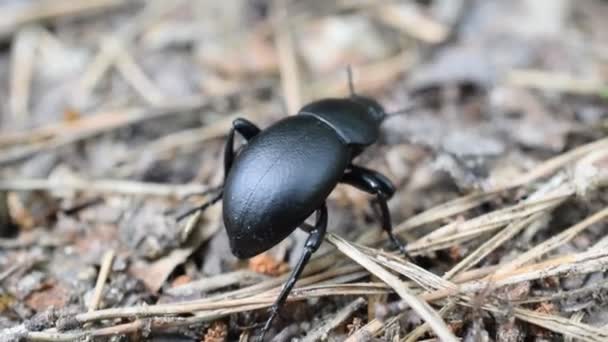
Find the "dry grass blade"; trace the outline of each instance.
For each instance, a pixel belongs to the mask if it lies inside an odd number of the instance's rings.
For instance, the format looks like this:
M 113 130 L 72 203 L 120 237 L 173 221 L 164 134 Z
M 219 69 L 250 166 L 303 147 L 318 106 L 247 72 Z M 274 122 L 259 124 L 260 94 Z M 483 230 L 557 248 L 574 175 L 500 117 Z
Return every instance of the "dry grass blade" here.
M 0 151 L 0 166 L 17 162 L 39 153 L 51 150 L 96 136 L 103 133 L 131 125 L 172 115 L 191 115 L 196 110 L 210 106 L 220 99 L 224 100 L 238 96 L 241 92 L 233 92 L 216 98 L 202 99 L 197 97 L 178 100 L 163 103 L 163 105 L 151 108 L 139 108 L 118 110 L 86 116 L 77 121 L 51 125 L 21 133 L 14 133 L 5 139 L 0 136 L 0 146 L 18 144 L 18 148 Z M 267 85 L 253 85 L 253 89 L 259 89 Z M 30 141 L 27 145 L 20 145 L 25 141 Z
M 608 138 L 604 138 L 578 147 L 572 150 L 555 157 L 547 160 L 529 171 L 513 179 L 508 180 L 489 189 L 482 193 L 477 193 L 464 196 L 442 204 L 425 211 L 410 218 L 395 227 L 396 233 L 401 233 L 423 225 L 434 222 L 461 214 L 466 211 L 479 206 L 494 197 L 501 192 L 517 187 L 531 183 L 540 178 L 548 176 L 559 169 L 594 151 L 608 148 Z
M 507 273 L 497 273 L 482 280 L 467 283 L 459 285 L 459 289 L 466 292 L 479 290 L 487 287 L 491 284 L 494 286 L 502 286 L 554 276 L 570 275 L 577 274 L 585 274 L 600 271 L 608 266 L 608 252 L 604 251 L 590 251 L 586 252 L 555 257 L 539 263 L 523 267 L 518 268 Z M 501 267 L 498 271 L 502 271 Z
M 554 207 L 572 194 L 573 192 L 567 193 L 550 195 L 532 202 L 526 202 L 485 214 L 463 222 L 456 222 L 450 223 L 409 244 L 407 250 L 413 252 L 423 250 L 435 249 L 439 246 L 443 247 L 450 244 L 471 239 L 491 230 L 496 229 L 509 223 L 516 219 L 522 219 L 538 212 L 543 212 Z
M 329 332 L 337 327 L 349 318 L 354 312 L 358 310 L 366 304 L 365 299 L 360 297 L 353 301 L 336 313 L 334 317 L 325 321 L 323 324 L 306 335 L 302 342 L 312 342 L 320 340 L 326 340 Z
M 547 302 L 558 301 L 556 300 L 578 298 L 587 295 L 597 293 L 604 291 L 608 289 L 608 280 L 604 280 L 599 282 L 592 285 L 583 287 L 568 291 L 560 291 L 554 294 L 545 296 L 534 297 L 530 297 L 520 300 L 514 301 L 514 304 L 525 304 Z
M 116 64 L 117 69 L 119 70 L 124 78 L 143 99 L 151 105 L 160 105 L 166 101 L 166 98 L 161 91 L 148 77 L 130 54 L 121 46 L 117 43 L 118 54 Z
M 172 109 L 159 109 L 155 110 L 137 109 L 130 109 L 93 115 L 80 120 L 75 123 L 67 123 L 59 127 L 51 129 L 55 133 L 48 140 L 42 141 L 36 141 L 29 145 L 21 146 L 17 149 L 6 151 L 0 154 L 0 165 L 4 165 L 16 162 L 29 157 L 38 153 L 48 151 L 86 139 L 111 130 L 148 120 L 165 116 L 181 112 L 189 109 L 179 106 Z M 192 109 L 200 107 L 202 103 L 198 103 L 193 106 L 188 106 Z M 48 131 L 48 128 L 42 128 L 41 131 Z
M 412 264 L 403 262 L 394 256 L 383 253 L 377 253 L 376 260 L 386 266 L 408 277 L 415 275 L 415 279 L 424 288 L 433 288 L 438 290 L 421 294 L 420 297 L 432 301 L 451 296 L 458 296 L 466 302 L 472 301 L 471 297 L 463 296 L 467 293 L 472 293 L 483 290 L 489 286 L 498 287 L 547 277 L 577 274 L 586 274 L 603 270 L 608 266 L 608 254 L 604 251 L 591 251 L 582 253 L 557 257 L 537 264 L 515 270 L 508 274 L 494 276 L 489 280 L 474 281 L 458 285 L 458 286 Z M 560 333 L 572 336 L 573 332 L 561 330 L 541 320 L 542 326 Z M 488 304 L 482 307 L 486 309 L 499 310 L 493 306 Z M 522 315 L 522 319 L 529 321 L 530 317 Z M 368 248 L 367 251 L 374 251 Z
M 423 324 L 419 326 L 415 329 L 406 335 L 401 341 L 404 342 L 416 342 L 427 332 L 430 327 L 427 323 L 423 323 Z M 451 311 L 456 307 L 456 302 L 450 302 L 443 307 L 442 307 L 438 313 L 443 317 Z
M 608 208 L 605 208 L 590 216 L 584 220 L 578 223 L 529 250 L 502 267 L 498 273 L 506 273 L 534 259 L 541 257 L 550 251 L 572 240 L 577 235 L 594 224 L 603 221 L 608 215 Z
M 402 233 L 423 225 L 426 224 L 439 221 L 443 219 L 457 215 L 476 207 L 484 203 L 496 195 L 496 193 L 477 193 L 458 198 L 430 209 L 414 216 L 401 223 L 394 228 L 397 233 Z
M 450 279 L 459 273 L 472 267 L 504 243 L 512 238 L 524 229 L 538 221 L 542 221 L 546 216 L 546 212 L 538 212 L 526 218 L 518 220 L 510 224 L 498 233 L 494 235 L 488 240 L 454 266 L 447 272 L 443 276 L 444 279 Z
M 526 87 L 585 95 L 598 95 L 605 89 L 606 85 L 600 78 L 594 79 L 580 79 L 568 74 L 529 69 L 515 69 L 508 72 L 506 82 L 512 86 L 521 87 Z
M 519 319 L 542 327 L 552 331 L 584 341 L 600 342 L 604 342 L 608 340 L 608 330 L 601 328 L 595 327 L 582 323 L 576 322 L 572 320 L 558 316 L 541 313 L 519 308 L 515 308 L 513 312 L 515 316 Z
M 164 2 L 166 1 L 149 1 L 146 5 L 136 16 L 124 22 L 117 30 L 115 34 L 108 37 L 101 42 L 100 50 L 94 58 L 92 62 L 86 69 L 78 83 L 75 94 L 77 98 L 87 98 L 109 68 L 115 63 L 121 52 L 123 46 L 129 46 L 138 33 L 148 24 L 156 21 L 165 14 L 181 5 L 183 1 Z M 127 70 L 127 77 L 131 74 Z M 125 67 L 124 60 L 122 68 Z
M 389 272 L 356 248 L 342 239 L 333 234 L 328 234 L 327 239 L 343 253 L 365 268 L 393 288 L 402 299 L 407 302 L 414 311 L 431 326 L 435 334 L 444 341 L 459 341 L 451 332 L 441 317 L 425 302 L 421 300 L 416 296 L 412 294 L 410 289 L 400 279 Z
M 412 4 L 389 4 L 379 8 L 377 15 L 385 23 L 405 32 L 410 35 L 427 43 L 436 44 L 442 42 L 449 35 L 449 29 L 442 24 L 425 15 Z
M 166 135 L 161 138 L 150 143 L 138 149 L 130 155 L 131 157 L 135 157 L 145 152 L 152 151 L 160 155 L 175 151 L 177 149 L 199 144 L 206 141 L 226 135 L 230 128 L 234 119 L 235 119 L 240 115 L 234 114 L 223 118 L 217 121 L 201 127 L 192 129 L 185 130 L 171 134 Z
M 41 33 L 41 29 L 34 27 L 32 28 L 25 28 L 19 31 L 12 44 L 11 59 L 11 69 L 10 92 L 9 102 L 11 114 L 21 122 L 25 120 L 28 115 L 28 106 L 30 101 L 31 85 L 34 73 L 36 57 L 36 53 L 40 44 Z
M 219 274 L 216 276 L 200 279 L 181 285 L 169 288 L 164 291 L 164 293 L 173 296 L 188 296 L 196 293 L 200 294 L 241 283 L 250 283 L 256 280 L 263 280 L 264 276 L 254 272 L 242 270 L 228 273 Z
M 594 151 L 597 151 L 608 148 L 608 138 L 604 138 L 578 147 L 572 150 L 550 159 L 540 164 L 531 170 L 507 182 L 503 185 L 497 185 L 494 189 L 505 189 L 512 188 L 528 184 L 540 178 L 545 177 L 568 164 L 573 162 Z
M 571 316 L 570 319 L 574 324 L 578 324 L 581 323 L 584 317 L 585 313 L 582 311 L 578 311 Z M 564 342 L 575 342 L 575 339 L 571 336 L 565 336 Z
M 141 158 L 152 155 L 159 159 L 171 157 L 175 157 L 175 154 L 179 152 L 189 152 L 198 145 L 206 141 L 224 136 L 229 130 L 233 120 L 239 116 L 236 113 L 218 120 L 214 122 L 198 128 L 189 129 L 166 135 L 158 139 L 148 143 L 126 155 L 124 159 L 120 160 L 121 165 L 117 167 L 116 174 L 120 177 L 125 177 L 134 173 Z
M 274 27 L 276 48 L 279 58 L 280 73 L 284 96 L 287 103 L 287 110 L 289 114 L 295 114 L 300 109 L 302 102 L 301 98 L 300 81 L 298 60 L 293 41 L 292 34 L 288 19 L 287 1 L 283 0 L 275 0 L 274 5 L 276 18 Z
M 10 34 L 20 26 L 28 23 L 51 18 L 75 15 L 90 11 L 114 7 L 126 4 L 126 0 L 94 0 L 84 1 L 62 0 L 38 0 L 40 1 L 28 2 L 23 5 L 15 6 L 7 5 L 0 7 L 0 11 L 3 15 L 3 22 L 0 26 L 0 37 L 4 37 Z
M 377 334 L 384 328 L 384 324 L 378 320 L 374 319 L 369 322 L 365 325 L 359 329 L 346 339 L 344 342 L 353 342 L 370 341 L 371 337 Z
M 566 255 L 553 258 L 543 262 L 531 265 L 518 269 L 506 274 L 496 274 L 490 277 L 479 280 L 475 280 L 456 285 L 433 274 L 423 269 L 416 270 L 415 273 L 429 273 L 425 276 L 417 276 L 418 281 L 425 281 L 424 288 L 433 288 L 437 290 L 423 293 L 420 296 L 426 300 L 433 301 L 445 298 L 449 296 L 462 295 L 483 290 L 491 286 L 496 288 L 521 282 L 535 280 L 553 276 L 557 276 L 579 274 L 586 274 L 599 271 L 608 267 L 608 254 L 604 251 L 591 251 L 589 252 Z M 402 274 L 407 276 L 412 274 L 412 265 L 405 264 L 394 258 L 378 258 L 379 262 Z
M 203 301 L 195 300 L 176 303 L 145 306 L 117 308 L 113 308 L 78 314 L 74 317 L 77 322 L 83 323 L 108 319 L 141 317 L 170 316 L 197 312 L 202 315 L 219 310 L 230 309 L 237 310 L 233 312 L 244 312 L 248 310 L 246 306 L 257 305 L 255 306 L 266 307 L 271 306 L 276 297 L 276 293 L 268 291 L 264 293 L 237 299 L 227 299 L 212 301 Z M 289 297 L 289 301 L 305 300 L 309 298 L 339 295 L 367 295 L 385 293 L 389 290 L 385 284 L 379 283 L 352 283 L 348 284 L 339 284 L 315 285 L 299 288 Z
M 8 180 L 0 180 L 0 190 L 17 191 L 36 191 L 40 190 L 49 191 L 78 191 L 82 192 L 144 196 L 160 196 L 180 199 L 197 194 L 201 194 L 209 190 L 208 186 L 193 184 L 176 185 L 117 180 L 105 180 L 101 179 L 95 180 L 67 179 L 56 180 L 54 179 L 10 179 Z
M 110 273 L 115 254 L 114 250 L 108 250 L 104 255 L 102 260 L 100 269 L 94 291 L 93 298 L 89 306 L 89 311 L 93 311 L 98 308 L 102 298 L 104 285 L 108 278 Z
M 444 275 L 444 279 L 450 279 L 460 272 L 468 269 L 478 263 L 486 256 L 507 241 L 526 228 L 533 225 L 538 225 L 542 226 L 545 222 L 549 212 L 557 206 L 565 201 L 568 197 L 563 197 L 561 201 L 557 201 L 543 211 L 540 211 L 527 217 L 514 220 L 504 229 L 493 236 L 462 260 Z M 558 174 L 548 181 L 524 201 L 524 204 L 533 202 L 555 192 L 567 194 L 571 193 L 571 189 L 566 182 L 566 178 L 561 174 Z

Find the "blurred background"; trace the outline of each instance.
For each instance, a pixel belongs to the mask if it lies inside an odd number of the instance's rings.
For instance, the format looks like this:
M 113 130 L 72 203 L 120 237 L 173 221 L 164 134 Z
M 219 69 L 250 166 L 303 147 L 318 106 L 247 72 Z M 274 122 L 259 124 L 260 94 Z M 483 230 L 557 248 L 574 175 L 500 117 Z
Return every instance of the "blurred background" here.
M 550 158 L 605 136 L 608 129 L 608 2 L 599 0 L 434 0 L 404 1 L 352 0 L 272 1 L 0 0 L 0 237 L 0 329 L 17 325 L 52 307 L 69 311 L 148 304 L 192 298 L 192 294 L 167 289 L 227 272 L 250 271 L 238 284 L 256 283 L 261 275 L 282 275 L 299 256 L 305 234 L 296 234 L 267 254 L 248 263 L 238 261 L 229 253 L 218 205 L 204 214 L 204 221 L 196 230 L 179 228 L 171 218 L 171 214 L 205 201 L 204 191 L 221 183 L 223 139 L 235 117 L 245 117 L 264 128 L 314 99 L 348 96 L 347 67 L 352 66 L 356 93 L 372 96 L 392 112 L 424 97 L 425 105 L 406 115 L 394 117 L 383 126 L 381 141 L 359 157 L 359 163 L 383 172 L 399 187 L 390 203 L 394 224 L 463 194 L 495 188 Z M 378 231 L 365 194 L 340 186 L 330 197 L 330 230 L 354 241 L 371 227 Z M 251 325 L 254 319 L 245 315 L 209 329 L 209 320 L 173 335 L 201 340 L 207 334 L 239 338 L 239 326 Z M 606 204 L 606 194 L 592 193 L 586 201 L 570 203 L 557 219 L 557 227 L 566 227 Z M 480 243 L 472 241 L 428 254 L 429 268 L 441 273 Z M 103 294 L 94 295 L 98 270 L 109 252 L 114 263 Z M 279 321 L 277 332 L 294 322 L 312 322 L 312 315 L 305 305 Z M 492 210 L 526 197 L 526 191 L 514 192 L 489 202 L 480 212 Z M 331 297 L 314 305 L 330 313 L 345 301 Z M 516 250 L 553 232 L 538 237 L 526 236 Z M 301 337 L 307 329 L 299 326 L 284 334 Z M 334 333 L 340 341 L 347 333 L 346 328 Z M 588 237 L 590 242 L 602 235 L 599 230 Z M 423 233 L 417 232 L 405 238 L 411 241 Z M 522 330 L 521 337 L 538 333 Z M 414 323 L 399 326 L 404 331 Z M 501 260 L 502 254 L 487 262 Z

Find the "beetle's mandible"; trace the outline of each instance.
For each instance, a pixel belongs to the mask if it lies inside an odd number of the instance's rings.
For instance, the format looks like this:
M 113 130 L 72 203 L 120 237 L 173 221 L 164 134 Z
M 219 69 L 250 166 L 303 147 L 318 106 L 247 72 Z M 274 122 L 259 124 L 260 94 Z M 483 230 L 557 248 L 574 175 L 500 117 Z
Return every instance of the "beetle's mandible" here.
M 346 183 L 375 196 L 373 204 L 377 206 L 382 228 L 388 235 L 392 243 L 405 254 L 404 244 L 393 234 L 391 220 L 387 202 L 395 192 L 394 186 L 385 176 L 375 171 L 352 164 L 353 159 L 367 147 L 378 140 L 381 124 L 388 115 L 380 104 L 371 98 L 354 94 L 351 87 L 351 96 L 346 98 L 330 98 L 313 102 L 303 107 L 297 115 L 287 117 L 262 130 L 248 120 L 240 118 L 235 120 L 227 138 L 224 154 L 225 179 L 223 188 L 209 202 L 194 210 L 201 210 L 223 198 L 223 218 L 232 253 L 239 258 L 249 258 L 270 249 L 289 235 L 298 227 L 305 229 L 304 222 L 311 214 L 316 213 L 316 220 L 313 227 L 307 226 L 308 238 L 302 255 L 270 310 L 270 315 L 257 341 L 261 341 L 313 253 L 318 249 L 325 235 L 327 224 L 326 199 L 338 183 Z M 233 141 L 235 133 L 239 133 L 247 142 L 237 155 Z

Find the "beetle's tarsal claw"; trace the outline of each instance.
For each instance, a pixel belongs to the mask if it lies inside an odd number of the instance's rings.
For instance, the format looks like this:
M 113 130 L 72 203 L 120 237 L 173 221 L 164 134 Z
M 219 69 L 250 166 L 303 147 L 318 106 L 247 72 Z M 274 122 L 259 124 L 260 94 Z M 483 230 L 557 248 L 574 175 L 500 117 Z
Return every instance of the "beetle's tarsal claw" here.
M 405 259 L 409 259 L 410 260 L 412 259 L 408 252 L 407 251 L 405 247 L 406 246 L 401 245 L 397 248 L 399 248 L 399 250 Z
M 263 342 L 264 338 L 272 323 L 278 314 L 279 307 L 273 305 L 269 311 L 270 311 L 270 317 L 269 317 L 260 333 L 256 339 L 256 342 Z
M 411 257 L 407 251 L 406 246 L 401 240 L 391 233 L 389 236 L 392 243 L 394 247 L 398 249 L 401 254 L 407 259 L 411 259 Z

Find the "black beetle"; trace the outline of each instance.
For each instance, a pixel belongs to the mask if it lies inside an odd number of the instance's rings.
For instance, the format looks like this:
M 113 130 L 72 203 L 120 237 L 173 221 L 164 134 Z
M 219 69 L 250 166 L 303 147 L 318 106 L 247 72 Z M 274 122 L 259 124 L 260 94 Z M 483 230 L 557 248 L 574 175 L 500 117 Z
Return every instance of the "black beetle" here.
M 378 206 L 382 226 L 392 242 L 405 255 L 405 245 L 392 232 L 392 226 L 387 202 L 395 192 L 395 188 L 385 176 L 377 172 L 352 164 L 353 159 L 379 138 L 380 125 L 389 115 L 405 113 L 414 107 L 388 114 L 379 103 L 372 98 L 356 95 L 353 90 L 351 77 L 349 72 L 350 97 L 321 99 L 304 106 L 297 115 L 287 117 L 262 130 L 248 120 L 241 118 L 236 119 L 228 135 L 224 153 L 225 182 L 223 187 L 209 202 L 182 215 L 180 219 L 197 210 L 202 210 L 223 198 L 223 218 L 232 253 L 239 258 L 250 258 L 272 248 L 299 227 L 310 233 L 297 266 L 292 271 L 270 311 L 270 315 L 257 341 L 261 341 L 313 253 L 318 249 L 325 235 L 327 223 L 326 199 L 338 183 L 347 183 L 375 196 L 373 203 Z M 234 137 L 237 132 L 248 142 L 237 155 L 234 146 Z M 316 211 L 316 221 L 313 227 L 304 225 L 304 221 Z

